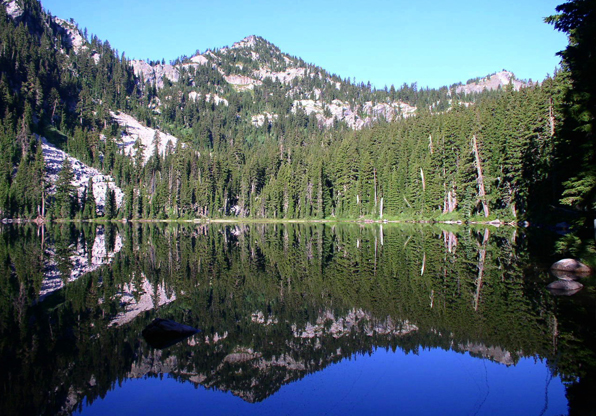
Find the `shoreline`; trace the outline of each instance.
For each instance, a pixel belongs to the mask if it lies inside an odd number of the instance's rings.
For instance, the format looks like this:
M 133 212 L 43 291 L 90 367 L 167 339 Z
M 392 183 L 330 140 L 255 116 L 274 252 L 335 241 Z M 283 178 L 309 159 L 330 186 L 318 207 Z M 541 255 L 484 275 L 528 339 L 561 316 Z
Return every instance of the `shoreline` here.
M 458 225 L 466 226 L 473 225 L 479 225 L 499 227 L 503 226 L 522 227 L 526 228 L 530 226 L 530 222 L 524 221 L 519 222 L 494 220 L 489 221 L 435 220 L 421 220 L 407 219 L 395 220 L 379 219 L 375 220 L 371 219 L 272 219 L 264 218 L 260 219 L 246 218 L 223 218 L 179 219 L 116 219 L 108 220 L 99 218 L 95 219 L 61 219 L 47 220 L 44 218 L 39 217 L 34 219 L 28 219 L 16 218 L 18 219 L 5 218 L 1 219 L 0 223 L 6 225 L 19 224 L 28 224 L 33 223 L 39 226 L 49 223 L 95 223 L 99 224 L 116 223 L 124 224 L 129 223 L 175 223 L 198 224 L 206 224 L 213 223 L 217 224 L 268 223 L 276 224 L 289 223 L 343 223 L 366 224 L 435 224 Z

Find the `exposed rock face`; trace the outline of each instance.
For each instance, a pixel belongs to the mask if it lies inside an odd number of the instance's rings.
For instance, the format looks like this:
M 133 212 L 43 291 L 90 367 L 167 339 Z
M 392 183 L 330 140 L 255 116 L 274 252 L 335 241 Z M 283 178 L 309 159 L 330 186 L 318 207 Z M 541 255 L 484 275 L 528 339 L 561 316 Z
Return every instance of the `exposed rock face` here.
M 13 20 L 18 21 L 19 21 L 24 12 L 23 10 L 17 2 L 16 0 L 2 0 L 2 4 L 6 9 L 8 16 L 10 16 Z
M 55 258 L 55 251 L 53 247 L 48 248 L 45 252 L 49 255 L 49 259 L 44 266 L 44 277 L 39 295 L 39 301 L 43 301 L 50 294 L 64 287 L 65 283 L 70 283 L 75 281 L 82 276 L 95 270 L 102 266 L 111 262 L 113 258 L 122 248 L 122 239 L 120 234 L 116 234 L 113 247 L 107 246 L 103 227 L 97 227 L 95 240 L 90 250 L 82 240 L 78 241 L 71 254 L 68 259 L 72 265 L 69 276 L 62 276 Z
M 256 46 L 257 38 L 255 35 L 251 35 L 247 37 L 238 42 L 236 42 L 232 45 L 231 49 L 244 48 L 251 48 L 255 46 Z
M 206 94 L 204 98 L 205 102 L 212 102 L 217 105 L 223 104 L 224 106 L 228 106 L 229 104 L 228 100 L 219 96 L 216 94 Z M 194 91 L 193 91 L 188 94 L 190 100 L 197 101 L 195 100 L 201 99 L 203 98 L 202 94 Z
M 268 113 L 268 112 L 264 114 L 259 114 L 252 116 L 251 121 L 253 125 L 257 127 L 261 127 L 263 124 L 264 126 L 266 119 L 269 124 L 278 119 L 278 115 L 276 114 Z
M 109 175 L 104 175 L 96 169 L 88 166 L 77 159 L 70 156 L 66 153 L 50 144 L 45 138 L 41 138 L 42 142 L 42 147 L 46 169 L 46 178 L 52 185 L 49 190 L 50 194 L 55 192 L 55 183 L 62 166 L 64 159 L 68 157 L 72 165 L 74 175 L 73 184 L 77 189 L 80 198 L 86 189 L 91 178 L 93 185 L 93 193 L 96 203 L 98 213 L 103 213 L 105 208 L 106 194 L 108 188 L 114 191 L 116 202 L 119 208 L 122 204 L 124 192 L 115 184 L 114 179 Z
M 77 55 L 81 50 L 89 48 L 85 44 L 87 43 L 76 26 L 64 20 L 54 17 L 54 20 L 62 30 L 63 39 L 66 39 Z
M 271 71 L 268 67 L 265 67 L 253 73 L 256 78 L 261 79 L 270 78 L 274 81 L 278 81 L 284 84 L 291 84 L 292 80 L 296 78 L 305 76 L 306 68 L 300 67 L 295 67 L 289 68 L 285 71 L 279 72 L 275 72 Z
M 407 118 L 415 114 L 417 108 L 401 102 L 373 104 L 372 102 L 367 102 L 361 107 L 357 106 L 353 107 L 349 103 L 336 99 L 329 104 L 324 103 L 323 101 L 310 99 L 294 100 L 292 111 L 294 113 L 300 110 L 304 111 L 306 115 L 314 114 L 321 125 L 327 127 L 331 127 L 337 122 L 344 122 L 351 128 L 357 130 L 372 125 L 373 122 L 382 118 L 388 121 L 392 121 L 399 117 Z
M 151 84 L 155 84 L 158 88 L 162 88 L 164 84 L 163 79 L 166 78 L 173 82 L 178 82 L 180 75 L 179 69 L 171 65 L 165 64 L 166 65 L 159 64 L 152 66 L 146 62 L 141 60 L 132 60 L 131 64 L 134 70 L 135 75 L 139 77 L 142 76 L 145 82 Z
M 253 89 L 255 85 L 262 85 L 262 81 L 247 76 L 237 75 L 223 75 L 225 80 L 234 87 L 238 90 Z
M 129 61 L 132 67 L 136 76 L 140 77 L 142 76 L 145 83 L 151 84 L 155 84 L 157 88 L 163 88 L 164 84 L 164 79 L 166 78 L 175 84 L 180 78 L 180 69 L 187 69 L 192 67 L 196 68 L 202 65 L 206 65 L 210 62 L 204 55 L 197 55 L 191 59 L 192 63 L 173 66 L 169 64 L 159 64 L 151 65 L 145 61 L 141 60 L 135 60 Z
M 501 87 L 503 88 L 511 83 L 514 89 L 518 91 L 521 87 L 526 86 L 526 83 L 516 79 L 514 74 L 508 71 L 501 71 L 484 78 L 479 81 L 456 87 L 456 93 L 464 93 L 468 94 L 473 93 L 481 93 L 484 89 L 489 90 L 495 90 Z
M 143 125 L 133 117 L 121 112 L 117 113 L 111 112 L 111 116 L 123 129 L 123 133 L 119 146 L 125 154 L 133 156 L 136 154 L 135 144 L 138 138 L 143 146 L 143 159 L 145 164 L 155 152 L 154 138 L 158 135 L 159 139 L 159 146 L 158 151 L 160 155 L 165 155 L 168 148 L 173 152 L 178 142 L 178 138 L 169 134 L 165 133 Z
M 299 338 L 313 338 L 325 335 L 330 335 L 337 339 L 350 334 L 352 330 L 358 331 L 363 330 L 367 336 L 380 335 L 391 335 L 402 336 L 419 329 L 416 326 L 407 322 L 394 322 L 389 316 L 383 322 L 373 318 L 371 314 L 360 309 L 353 309 L 344 317 L 335 318 L 334 314 L 330 311 L 326 311 L 318 317 L 314 324 L 308 322 L 304 328 L 299 328 L 292 326 L 294 337 Z

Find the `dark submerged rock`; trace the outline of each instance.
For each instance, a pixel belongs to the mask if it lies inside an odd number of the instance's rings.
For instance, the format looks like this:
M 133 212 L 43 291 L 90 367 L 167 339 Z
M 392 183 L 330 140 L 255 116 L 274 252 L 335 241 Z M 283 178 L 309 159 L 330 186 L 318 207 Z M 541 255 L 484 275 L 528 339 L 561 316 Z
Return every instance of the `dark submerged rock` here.
M 156 318 L 141 332 L 146 341 L 153 347 L 159 349 L 163 349 L 173 345 L 200 331 L 193 327 L 179 323 L 175 321 L 161 318 Z

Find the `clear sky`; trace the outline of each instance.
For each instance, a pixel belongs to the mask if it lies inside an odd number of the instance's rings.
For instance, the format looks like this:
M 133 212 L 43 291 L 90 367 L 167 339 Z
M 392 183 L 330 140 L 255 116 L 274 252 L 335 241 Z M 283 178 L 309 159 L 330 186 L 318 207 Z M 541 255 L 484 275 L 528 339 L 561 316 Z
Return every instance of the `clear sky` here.
M 523 79 L 542 80 L 558 66 L 560 60 L 555 54 L 567 45 L 567 37 L 543 22 L 544 17 L 555 13 L 555 7 L 565 0 L 409 0 L 328 1 L 324 0 L 263 1 L 147 0 L 42 0 L 43 7 L 54 15 L 64 19 L 73 18 L 79 25 L 131 58 L 169 61 L 183 55 L 191 56 L 198 50 L 227 46 L 249 35 L 259 35 L 278 46 L 282 51 L 304 59 L 344 78 L 348 77 L 371 83 L 378 88 L 415 82 L 421 87 L 440 87 L 506 69 Z

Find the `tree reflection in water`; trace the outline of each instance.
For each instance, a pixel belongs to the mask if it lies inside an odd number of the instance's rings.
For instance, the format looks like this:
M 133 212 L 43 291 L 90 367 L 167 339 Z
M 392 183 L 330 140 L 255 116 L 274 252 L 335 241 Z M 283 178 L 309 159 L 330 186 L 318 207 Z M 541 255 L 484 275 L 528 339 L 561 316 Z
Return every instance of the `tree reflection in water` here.
M 358 225 L 354 224 L 146 225 L 129 224 L 108 226 L 60 224 L 41 231 L 34 227 L 5 227 L 0 234 L 0 352 L 2 356 L 0 414 L 68 414 L 101 398 L 125 380 L 167 375 L 178 382 L 232 393 L 248 403 L 273 403 L 281 387 L 302 379 L 310 380 L 330 365 L 351 357 L 373 354 L 378 349 L 425 356 L 429 350 L 459 352 L 496 363 L 501 368 L 512 368 L 536 357 L 547 363 L 550 377 L 560 378 L 566 385 L 571 415 L 594 409 L 592 390 L 595 364 L 594 290 L 590 280 L 584 281 L 584 289 L 572 297 L 553 297 L 545 288 L 553 279 L 546 270 L 548 243 L 510 228 L 470 228 L 450 226 Z M 200 328 L 201 332 L 164 350 L 152 349 L 141 337 L 141 331 L 157 316 Z

